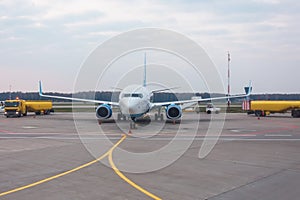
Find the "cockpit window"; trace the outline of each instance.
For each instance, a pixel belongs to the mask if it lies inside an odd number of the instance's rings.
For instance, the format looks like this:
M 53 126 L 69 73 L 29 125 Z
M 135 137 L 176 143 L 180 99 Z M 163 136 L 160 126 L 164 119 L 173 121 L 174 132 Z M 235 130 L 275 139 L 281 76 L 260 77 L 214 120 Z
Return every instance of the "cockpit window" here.
M 134 93 L 133 92 L 132 97 L 137 97 L 142 98 L 144 96 L 142 94 L 138 93 Z
M 123 97 L 130 97 L 132 95 L 130 94 L 124 94 Z
M 131 93 L 133 94 L 129 93 L 125 93 L 124 95 L 123 93 L 123 97 L 136 97 L 143 98 L 143 95 L 140 93 Z

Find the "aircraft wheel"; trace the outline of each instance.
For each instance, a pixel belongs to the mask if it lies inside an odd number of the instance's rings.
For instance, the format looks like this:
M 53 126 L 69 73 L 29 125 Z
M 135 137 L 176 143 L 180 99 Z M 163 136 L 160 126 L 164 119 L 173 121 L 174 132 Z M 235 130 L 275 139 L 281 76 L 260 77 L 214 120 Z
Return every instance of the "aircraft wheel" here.
M 134 121 L 131 121 L 130 124 L 130 129 L 135 129 L 136 127 L 136 125 Z
M 164 119 L 163 114 L 160 114 L 160 120 L 163 121 Z

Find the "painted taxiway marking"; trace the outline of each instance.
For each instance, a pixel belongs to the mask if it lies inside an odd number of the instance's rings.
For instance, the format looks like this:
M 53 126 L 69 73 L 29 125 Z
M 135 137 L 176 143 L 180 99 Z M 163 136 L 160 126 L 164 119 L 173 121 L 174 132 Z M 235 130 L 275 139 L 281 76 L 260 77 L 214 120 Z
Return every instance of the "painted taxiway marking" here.
M 146 195 L 152 198 L 153 199 L 157 200 L 161 200 L 162 199 L 157 196 L 151 193 L 135 183 L 128 178 L 121 172 L 119 170 L 116 166 L 113 161 L 112 156 L 113 151 L 111 150 L 109 153 L 108 157 L 109 161 L 110 164 L 113 169 L 117 175 L 130 185 Z
M 127 136 L 124 134 L 122 138 L 108 151 L 104 154 L 98 158 L 92 161 L 75 168 L 59 174 L 52 176 L 47 178 L 30 184 L 20 187 L 4 192 L 0 193 L 0 197 L 3 196 L 13 193 L 30 188 L 41 184 L 58 178 L 74 172 L 89 166 L 101 160 L 109 155 L 109 153 L 113 151 L 118 145 L 124 141 Z
M 252 130 L 242 129 L 230 129 L 231 132 L 239 133 L 246 132 L 256 132 L 256 130 Z
M 270 137 L 290 137 L 293 135 L 289 134 L 266 134 L 263 136 Z
M 34 126 L 24 126 L 21 128 L 26 129 L 35 129 L 39 127 Z

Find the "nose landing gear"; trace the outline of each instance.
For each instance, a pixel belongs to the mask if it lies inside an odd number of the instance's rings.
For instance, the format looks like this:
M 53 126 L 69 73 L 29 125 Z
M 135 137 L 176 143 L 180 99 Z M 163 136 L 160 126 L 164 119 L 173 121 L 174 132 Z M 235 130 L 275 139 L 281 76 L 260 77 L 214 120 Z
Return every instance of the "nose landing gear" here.
M 130 120 L 130 129 L 136 129 L 136 118 L 135 117 L 131 117 L 132 120 Z

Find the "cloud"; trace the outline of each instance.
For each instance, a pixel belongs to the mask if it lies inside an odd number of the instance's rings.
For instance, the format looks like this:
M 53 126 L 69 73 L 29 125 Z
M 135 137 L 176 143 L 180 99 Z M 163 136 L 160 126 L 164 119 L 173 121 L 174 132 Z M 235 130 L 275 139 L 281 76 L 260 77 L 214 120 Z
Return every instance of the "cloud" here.
M 61 70 L 65 73 L 73 67 L 75 62 L 81 63 L 83 58 L 98 44 L 111 37 L 128 30 L 144 27 L 157 27 L 171 29 L 185 34 L 204 46 L 220 69 L 221 74 L 226 74 L 226 53 L 229 49 L 233 55 L 232 64 L 240 67 L 235 73 L 243 78 L 247 76 L 259 77 L 262 64 L 264 72 L 271 71 L 276 76 L 282 75 L 290 76 L 282 66 L 282 63 L 288 63 L 293 70 L 298 68 L 295 67 L 299 60 L 300 46 L 299 36 L 300 32 L 300 16 L 299 12 L 300 4 L 295 0 L 280 1 L 276 0 L 260 0 L 242 1 L 238 0 L 216 1 L 185 1 L 181 0 L 171 1 L 122 1 L 99 1 L 93 0 L 86 2 L 77 0 L 73 1 L 61 1 L 57 0 L 51 1 L 40 0 L 28 1 L 19 1 L 1 0 L 0 5 L 0 24 L 1 28 L 0 51 L 5 57 L 0 62 L 0 66 L 9 65 L 16 68 L 26 62 L 26 66 L 44 66 L 53 68 L 48 70 Z M 242 81 L 232 77 L 233 81 L 236 86 L 232 91 L 238 91 Z M 286 82 L 286 87 L 288 91 L 300 90 Z M 57 60 L 52 62 L 53 66 L 44 61 L 50 58 Z M 276 91 L 276 81 L 271 91 Z M 247 75 L 243 75 L 243 71 L 249 71 Z M 14 55 L 19 55 L 17 60 Z M 28 59 L 28 55 L 33 55 Z

